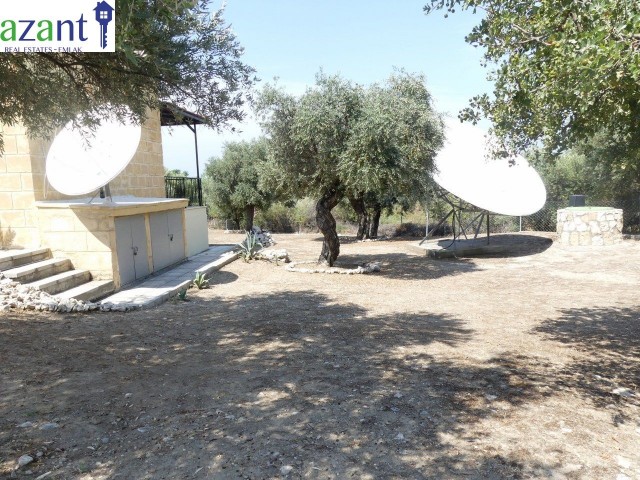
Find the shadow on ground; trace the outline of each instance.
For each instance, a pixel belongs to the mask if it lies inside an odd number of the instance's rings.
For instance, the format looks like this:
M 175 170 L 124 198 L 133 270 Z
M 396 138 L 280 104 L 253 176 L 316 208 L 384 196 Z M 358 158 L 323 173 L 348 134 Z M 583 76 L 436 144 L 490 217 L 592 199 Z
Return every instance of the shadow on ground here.
M 213 271 L 210 275 L 206 276 L 211 285 L 218 285 L 230 283 L 234 282 L 238 279 L 238 275 L 234 274 L 234 273 L 223 270 Z
M 572 386 L 591 399 L 595 405 L 612 409 L 614 423 L 622 423 L 628 420 L 622 409 L 626 403 L 640 406 L 640 310 L 636 308 L 609 308 L 579 308 L 562 310 L 559 318 L 546 321 L 534 331 L 542 334 L 545 338 L 566 344 L 585 353 L 584 358 L 568 365 L 556 373 L 559 384 Z
M 406 280 L 414 280 L 435 279 L 447 276 L 453 276 L 476 271 L 478 267 L 470 260 L 462 259 L 436 260 L 430 259 L 424 256 L 401 253 L 390 253 L 388 254 L 351 254 L 341 255 L 336 262 L 335 267 L 351 268 L 368 263 L 376 262 L 380 264 L 381 271 L 373 274 L 395 279 Z
M 548 477 L 553 468 L 506 458 L 498 451 L 474 450 L 470 447 L 487 434 L 474 427 L 483 419 L 496 415 L 495 401 L 516 406 L 544 397 L 537 378 L 531 378 L 518 365 L 524 362 L 506 357 L 475 364 L 433 357 L 427 349 L 437 344 L 456 347 L 470 340 L 475 334 L 458 318 L 426 313 L 371 316 L 360 305 L 332 303 L 328 297 L 311 291 L 285 291 L 269 295 L 191 301 L 187 315 L 181 303 L 169 304 L 145 313 L 76 316 L 8 315 L 0 320 L 1 381 L 0 420 L 0 474 L 22 454 L 43 452 L 43 456 L 30 466 L 35 476 L 51 470 L 54 478 L 77 478 L 89 472 L 96 478 L 277 478 L 290 467 L 292 478 L 495 478 Z M 450 442 L 456 437 L 470 448 L 462 450 Z M 59 428 L 40 430 L 45 422 L 57 422 Z M 28 421 L 31 426 L 16 427 Z
M 489 251 L 480 253 L 462 254 L 459 256 L 470 257 L 480 257 L 501 258 L 520 257 L 533 255 L 541 253 L 548 249 L 553 243 L 552 239 L 544 236 L 523 234 L 496 234 L 490 236 L 488 243 L 486 237 L 481 236 L 476 239 L 471 238 L 467 239 L 459 239 L 454 242 L 453 238 L 439 239 L 429 240 L 428 244 L 434 244 L 443 249 L 452 250 L 458 250 L 464 253 L 465 249 L 479 248 L 487 246 Z M 501 250 L 496 252 L 491 252 L 490 248 L 498 248 Z

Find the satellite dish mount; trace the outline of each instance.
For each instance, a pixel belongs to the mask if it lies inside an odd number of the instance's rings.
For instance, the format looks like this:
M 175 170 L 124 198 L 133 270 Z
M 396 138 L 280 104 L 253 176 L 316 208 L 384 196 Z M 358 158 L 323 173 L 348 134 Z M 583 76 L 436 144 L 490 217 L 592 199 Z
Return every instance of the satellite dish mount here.
M 428 240 L 445 225 L 450 218 L 451 231 L 453 236 L 450 246 L 456 241 L 460 241 L 463 237 L 467 240 L 470 238 L 477 239 L 480 235 L 486 219 L 486 243 L 490 244 L 490 211 L 477 208 L 465 202 L 458 197 L 453 196 L 441 188 L 438 188 L 436 195 L 449 205 L 450 209 L 434 228 L 429 230 L 428 225 L 425 237 L 418 243 L 421 245 Z M 472 214 L 471 218 L 467 217 L 463 218 L 463 212 L 468 212 Z

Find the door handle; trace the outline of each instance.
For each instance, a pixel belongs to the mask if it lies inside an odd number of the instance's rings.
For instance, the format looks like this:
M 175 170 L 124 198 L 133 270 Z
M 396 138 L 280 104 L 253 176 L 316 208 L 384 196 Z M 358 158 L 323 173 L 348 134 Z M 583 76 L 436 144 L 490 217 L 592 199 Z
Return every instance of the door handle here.
M 169 236 L 169 240 L 172 241 L 173 241 L 173 237 L 174 235 L 172 234 L 167 235 Z
M 138 253 L 138 247 L 136 246 L 132 246 L 133 254 L 135 257 Z

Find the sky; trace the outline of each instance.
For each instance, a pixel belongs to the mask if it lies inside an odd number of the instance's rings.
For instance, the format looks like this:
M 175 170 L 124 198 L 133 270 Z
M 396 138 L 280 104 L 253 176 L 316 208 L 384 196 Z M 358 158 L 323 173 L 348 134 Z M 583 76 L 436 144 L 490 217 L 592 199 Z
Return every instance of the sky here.
M 243 61 L 254 68 L 260 81 L 255 88 L 278 77 L 278 84 L 292 94 L 299 95 L 314 83 L 315 76 L 321 68 L 326 74 L 339 74 L 345 78 L 364 85 L 384 81 L 397 67 L 412 73 L 426 74 L 428 88 L 434 97 L 436 110 L 454 115 L 475 95 L 491 91 L 491 83 L 486 80 L 487 70 L 480 65 L 482 50 L 465 43 L 464 38 L 479 21 L 480 17 L 469 12 L 456 12 L 445 19 L 443 11 L 425 15 L 421 9 L 428 0 L 226 0 L 224 17 L 245 50 Z M 164 167 L 186 170 L 194 177 L 196 172 L 193 133 L 187 127 L 163 128 Z M 246 140 L 260 136 L 260 128 L 250 116 L 240 124 L 233 124 L 239 132 L 216 132 L 210 129 L 198 128 L 198 138 L 201 174 L 209 158 L 220 156 L 225 142 Z M 221 1 L 213 0 L 212 8 L 221 7 Z

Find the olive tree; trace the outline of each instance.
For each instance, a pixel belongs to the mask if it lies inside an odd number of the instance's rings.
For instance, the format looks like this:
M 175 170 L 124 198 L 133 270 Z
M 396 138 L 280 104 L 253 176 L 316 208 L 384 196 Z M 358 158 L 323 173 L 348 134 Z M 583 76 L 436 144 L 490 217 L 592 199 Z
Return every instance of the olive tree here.
M 443 141 L 443 127 L 441 117 L 434 111 L 424 76 L 397 72 L 383 83 L 365 87 L 339 77 L 319 74 L 314 87 L 310 88 L 299 99 L 272 86 L 266 86 L 259 96 L 256 106 L 269 142 L 271 171 L 276 178 L 277 188 L 288 189 L 292 195 L 300 196 L 308 195 L 316 198 L 316 222 L 324 238 L 319 261 L 332 266 L 339 255 L 339 242 L 332 210 L 344 197 L 356 200 L 363 198 L 367 192 L 404 192 L 414 190 L 433 170 L 435 153 Z
M 256 208 L 265 209 L 270 205 L 273 195 L 259 187 L 260 164 L 266 162 L 266 143 L 262 140 L 229 143 L 225 144 L 222 157 L 210 159 L 205 167 L 204 180 L 207 203 L 211 203 L 225 215 L 233 219 L 239 226 L 242 220 L 246 231 L 251 231 Z

